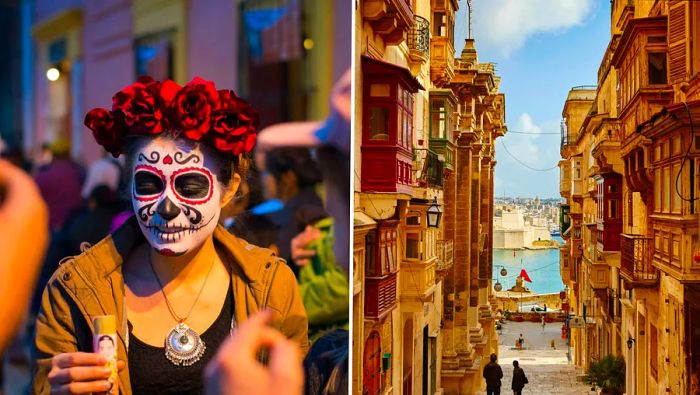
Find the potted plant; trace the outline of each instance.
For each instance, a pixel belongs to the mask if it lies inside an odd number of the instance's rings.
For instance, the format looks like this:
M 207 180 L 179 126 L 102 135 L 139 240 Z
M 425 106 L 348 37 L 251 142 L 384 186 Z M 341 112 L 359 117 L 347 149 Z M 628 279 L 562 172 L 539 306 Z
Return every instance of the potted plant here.
M 625 364 L 624 359 L 620 356 L 607 355 L 599 361 L 592 361 L 589 366 L 588 370 L 585 377 L 585 382 L 601 389 L 601 394 L 618 395 L 622 395 L 625 385 Z

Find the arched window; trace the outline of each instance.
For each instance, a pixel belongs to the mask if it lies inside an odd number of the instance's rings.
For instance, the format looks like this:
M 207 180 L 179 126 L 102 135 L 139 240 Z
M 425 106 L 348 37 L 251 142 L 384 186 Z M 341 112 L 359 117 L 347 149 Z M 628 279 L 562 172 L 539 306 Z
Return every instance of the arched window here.
M 365 343 L 363 370 L 363 395 L 378 395 L 381 391 L 381 343 L 379 333 L 376 331 L 372 331 Z

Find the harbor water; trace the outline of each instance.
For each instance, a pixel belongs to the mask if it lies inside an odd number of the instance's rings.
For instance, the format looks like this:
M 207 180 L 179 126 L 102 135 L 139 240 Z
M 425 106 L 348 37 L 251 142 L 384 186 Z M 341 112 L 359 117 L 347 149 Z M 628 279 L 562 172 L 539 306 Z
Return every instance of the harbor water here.
M 493 270 L 494 282 L 498 278 L 502 285 L 504 291 L 509 289 L 515 285 L 516 278 L 519 274 L 522 267 L 526 270 L 532 282 L 524 282 L 524 285 L 530 289 L 533 293 L 541 294 L 550 293 L 557 293 L 565 288 L 561 278 L 559 268 L 559 248 L 552 249 L 532 250 L 523 249 L 517 250 L 503 249 L 493 250 Z M 500 276 L 500 272 L 501 268 L 497 266 L 504 266 L 508 272 L 507 277 Z M 553 238 L 562 244 L 562 239 L 558 237 Z

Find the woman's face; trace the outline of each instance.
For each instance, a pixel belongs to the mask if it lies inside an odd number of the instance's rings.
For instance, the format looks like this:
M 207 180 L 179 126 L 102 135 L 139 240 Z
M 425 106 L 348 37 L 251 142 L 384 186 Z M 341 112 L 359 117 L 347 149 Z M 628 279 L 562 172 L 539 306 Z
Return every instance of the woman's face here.
M 152 247 L 161 254 L 168 256 L 179 256 L 200 246 L 215 230 L 220 215 L 222 188 L 217 177 L 216 164 L 213 159 L 199 148 L 192 148 L 182 143 L 165 138 L 157 138 L 151 140 L 136 151 L 132 171 L 132 202 L 141 230 Z

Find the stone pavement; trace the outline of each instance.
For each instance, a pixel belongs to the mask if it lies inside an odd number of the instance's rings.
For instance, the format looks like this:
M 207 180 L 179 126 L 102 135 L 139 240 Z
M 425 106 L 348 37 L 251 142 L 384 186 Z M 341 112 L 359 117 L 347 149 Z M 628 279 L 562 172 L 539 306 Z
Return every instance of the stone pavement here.
M 522 393 L 537 395 L 591 395 L 597 393 L 589 386 L 584 384 L 576 378 L 584 373 L 567 361 L 567 348 L 564 341 L 560 339 L 561 323 L 546 324 L 544 333 L 540 324 L 507 322 L 501 331 L 498 362 L 502 367 L 504 374 L 502 381 L 501 394 L 506 395 L 512 394 L 511 385 L 513 367 L 512 360 L 518 360 L 529 381 Z M 513 345 L 521 332 L 525 341 L 525 350 L 516 350 Z M 556 349 L 551 349 L 551 342 L 554 338 Z

